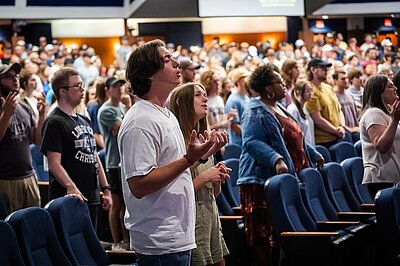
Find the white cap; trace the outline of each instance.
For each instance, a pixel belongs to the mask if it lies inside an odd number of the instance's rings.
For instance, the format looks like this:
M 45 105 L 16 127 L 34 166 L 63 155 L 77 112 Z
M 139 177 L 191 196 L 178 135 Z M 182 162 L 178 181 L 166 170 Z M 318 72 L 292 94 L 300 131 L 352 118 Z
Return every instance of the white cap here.
M 49 51 L 54 50 L 54 46 L 51 44 L 47 44 L 44 49 L 46 52 Z
M 298 49 L 299 48 L 305 45 L 304 41 L 302 39 L 298 39 L 295 41 L 295 45 Z
M 254 46 L 249 46 L 248 48 L 248 52 L 250 56 L 254 57 L 258 55 L 258 52 L 256 47 Z

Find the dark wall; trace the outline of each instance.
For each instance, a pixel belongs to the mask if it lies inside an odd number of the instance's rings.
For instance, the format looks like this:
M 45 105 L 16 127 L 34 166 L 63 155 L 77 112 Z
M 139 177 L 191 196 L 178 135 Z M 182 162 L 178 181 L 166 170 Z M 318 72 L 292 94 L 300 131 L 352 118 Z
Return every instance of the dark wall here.
M 12 36 L 11 32 L 12 28 L 11 30 L 11 25 L 0 25 L 0 42 L 5 41 L 9 41 L 10 43 L 11 39 L 11 34 Z
M 1 0 L 0 2 L 0 6 L 4 5 L 5 6 L 14 6 L 15 4 L 15 0 Z
M 364 31 L 370 33 L 376 32 L 380 27 L 384 25 L 384 17 L 365 17 L 364 20 Z M 397 28 L 398 30 L 400 27 L 400 19 L 398 18 L 391 18 L 393 26 Z
M 299 37 L 298 38 L 298 33 L 303 30 L 302 19 L 299 17 L 287 17 L 287 35 L 286 37 L 288 42 L 291 43 L 295 43 L 295 42 Z
M 338 18 L 336 19 L 330 19 L 324 20 L 325 27 L 327 27 L 334 31 L 338 33 L 342 33 L 343 36 L 346 41 L 348 37 L 347 30 L 347 22 L 346 18 Z M 309 27 L 311 27 L 315 25 L 315 19 L 308 19 Z
M 201 22 L 168 22 L 164 23 L 139 23 L 139 36 L 164 36 L 166 43 L 172 42 L 176 45 L 180 44 L 187 48 L 191 45 L 197 45 L 201 46 L 203 43 L 203 38 L 202 33 Z
M 88 6 L 107 7 L 111 6 L 116 7 L 123 7 L 124 1 L 122 0 L 115 0 L 111 1 L 107 0 L 67 0 L 69 1 L 61 0 L 27 0 L 27 6 L 79 6 Z
M 40 36 L 44 36 L 46 37 L 48 42 L 50 43 L 52 39 L 51 24 L 49 23 L 35 23 L 31 24 L 27 24 L 26 26 L 21 27 L 21 32 L 17 34 L 24 37 L 25 35 L 25 40 L 26 44 L 31 43 L 35 45 L 38 45 L 39 40 L 38 42 Z

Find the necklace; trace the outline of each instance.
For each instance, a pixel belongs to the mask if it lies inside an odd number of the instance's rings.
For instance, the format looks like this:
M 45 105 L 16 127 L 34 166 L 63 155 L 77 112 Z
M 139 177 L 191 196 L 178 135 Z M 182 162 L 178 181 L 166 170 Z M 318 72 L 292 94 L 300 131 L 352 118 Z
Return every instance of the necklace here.
M 168 118 L 170 118 L 171 113 L 170 112 L 168 109 L 159 107 L 157 104 L 152 103 L 154 107 L 162 113 L 162 114 Z

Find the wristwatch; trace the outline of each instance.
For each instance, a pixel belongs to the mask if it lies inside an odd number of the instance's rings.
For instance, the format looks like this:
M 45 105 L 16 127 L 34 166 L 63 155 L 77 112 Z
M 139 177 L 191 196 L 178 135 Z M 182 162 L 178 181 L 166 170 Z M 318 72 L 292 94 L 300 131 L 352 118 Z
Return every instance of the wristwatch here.
M 207 159 L 203 159 L 201 158 L 197 161 L 201 164 L 204 164 L 208 162 L 208 157 Z
M 106 190 L 110 190 L 111 192 L 111 186 L 110 185 L 106 185 L 106 186 L 101 187 L 101 191 L 104 192 Z

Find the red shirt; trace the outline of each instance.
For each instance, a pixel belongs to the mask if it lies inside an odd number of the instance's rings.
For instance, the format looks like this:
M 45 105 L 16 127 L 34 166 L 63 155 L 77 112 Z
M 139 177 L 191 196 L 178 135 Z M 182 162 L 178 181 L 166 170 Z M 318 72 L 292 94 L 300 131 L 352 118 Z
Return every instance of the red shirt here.
M 296 174 L 302 169 L 308 167 L 308 161 L 305 150 L 304 143 L 304 136 L 300 126 L 293 119 L 289 117 L 284 117 L 276 113 L 276 117 L 280 123 L 282 128 L 283 134 L 283 138 L 285 142 L 286 147 L 289 153 L 295 168 Z

